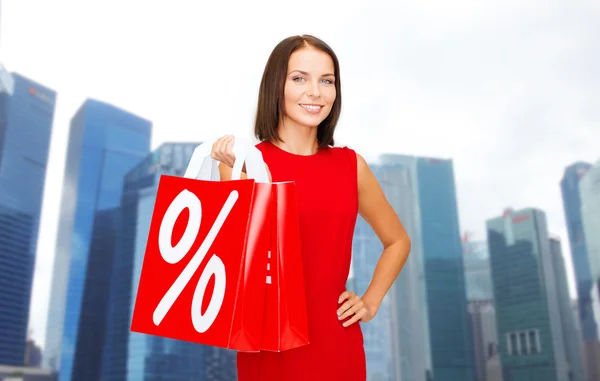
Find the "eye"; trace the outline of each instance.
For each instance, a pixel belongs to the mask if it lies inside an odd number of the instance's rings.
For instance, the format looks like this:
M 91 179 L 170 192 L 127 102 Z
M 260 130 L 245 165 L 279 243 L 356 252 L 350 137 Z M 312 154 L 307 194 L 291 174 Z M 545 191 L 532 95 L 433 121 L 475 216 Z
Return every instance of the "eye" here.
M 295 76 L 297 77 L 293 77 L 293 81 L 296 82 L 300 82 L 306 79 L 302 78 L 304 77 Z
M 334 82 L 333 80 L 327 79 L 323 79 L 324 82 L 328 84 L 333 84 Z

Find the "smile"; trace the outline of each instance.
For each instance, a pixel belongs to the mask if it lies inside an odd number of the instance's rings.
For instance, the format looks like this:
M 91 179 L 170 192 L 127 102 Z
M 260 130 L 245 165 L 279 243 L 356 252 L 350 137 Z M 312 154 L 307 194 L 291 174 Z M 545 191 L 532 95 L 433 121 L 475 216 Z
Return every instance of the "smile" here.
M 313 113 L 319 113 L 323 106 L 319 105 L 309 105 L 301 104 L 300 106 L 307 110 L 308 112 Z

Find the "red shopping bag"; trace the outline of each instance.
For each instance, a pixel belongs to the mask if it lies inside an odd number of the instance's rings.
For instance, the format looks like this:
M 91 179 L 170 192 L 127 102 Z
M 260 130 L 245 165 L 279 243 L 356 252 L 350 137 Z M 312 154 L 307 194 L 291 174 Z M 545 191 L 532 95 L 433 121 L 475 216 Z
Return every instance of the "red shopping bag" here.
M 263 323 L 264 305 L 253 301 L 265 299 L 265 273 L 269 241 L 266 221 L 270 197 L 270 186 L 250 180 L 226 181 L 222 182 L 197 180 L 168 176 L 161 176 L 144 258 L 131 326 L 132 331 L 239 350 L 259 350 L 261 341 Z
M 192 178 L 211 179 L 216 171 L 216 163 L 205 159 L 209 151 L 207 145 L 196 150 L 184 178 L 161 176 L 133 314 L 132 331 L 244 351 L 273 350 L 277 351 L 289 349 L 309 343 L 294 183 L 269 183 L 252 180 L 212 181 L 196 180 Z M 245 159 L 248 176 L 263 180 L 268 179 L 260 153 L 255 147 L 237 152 L 232 178 L 238 178 Z
M 268 254 L 267 273 L 267 285 L 262 342 L 261 349 L 271 351 L 282 351 L 292 349 L 309 343 L 308 329 L 301 246 L 298 224 L 298 215 L 295 188 L 295 184 L 291 182 L 271 184 L 271 200 L 269 214 L 270 230 L 270 249 Z

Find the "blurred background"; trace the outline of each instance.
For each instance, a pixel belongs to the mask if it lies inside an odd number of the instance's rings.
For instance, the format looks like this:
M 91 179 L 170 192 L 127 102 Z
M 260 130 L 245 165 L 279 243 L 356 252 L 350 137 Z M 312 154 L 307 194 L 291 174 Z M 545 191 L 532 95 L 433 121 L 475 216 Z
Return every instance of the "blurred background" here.
M 117 380 L 236 380 L 235 352 L 129 332 L 129 325 L 160 174 L 182 175 L 195 145 L 225 133 L 251 138 L 259 83 L 268 55 L 278 42 L 293 34 L 312 34 L 326 41 L 339 57 L 344 103 L 335 143 L 350 146 L 366 157 L 412 238 L 413 248 L 408 262 L 385 299 L 375 319 L 363 325 L 369 381 L 600 381 L 600 49 L 600 5 L 597 1 L 473 0 L 348 1 L 331 4 L 309 1 L 288 5 L 278 2 L 217 5 L 198 2 L 2 0 L 0 12 L 0 380 L 112 381 Z M 371 228 L 359 217 L 354 238 L 352 270 L 347 287 L 361 294 L 367 289 L 382 248 Z

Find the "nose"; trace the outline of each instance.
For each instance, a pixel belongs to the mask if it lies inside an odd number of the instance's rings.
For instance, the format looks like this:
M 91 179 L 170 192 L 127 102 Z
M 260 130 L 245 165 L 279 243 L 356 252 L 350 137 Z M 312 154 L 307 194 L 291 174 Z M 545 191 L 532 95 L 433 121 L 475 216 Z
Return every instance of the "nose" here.
M 320 95 L 320 86 L 319 81 L 320 80 L 316 79 L 311 81 L 310 82 L 307 92 L 307 95 L 311 97 L 319 97 Z

